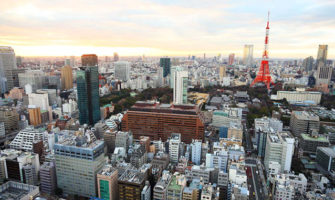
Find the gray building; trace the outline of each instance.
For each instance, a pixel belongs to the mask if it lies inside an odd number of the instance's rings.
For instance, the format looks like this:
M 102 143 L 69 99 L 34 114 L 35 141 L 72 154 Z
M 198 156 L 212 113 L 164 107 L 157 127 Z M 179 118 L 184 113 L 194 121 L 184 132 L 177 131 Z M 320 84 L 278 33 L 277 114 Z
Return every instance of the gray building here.
M 137 143 L 135 143 L 131 149 L 130 148 L 128 154 L 130 154 L 130 162 L 134 167 L 138 168 L 140 167 L 147 162 L 147 155 L 146 150 L 144 145 Z
M 40 186 L 41 192 L 51 194 L 49 195 L 54 195 L 57 188 L 56 173 L 55 164 L 52 162 L 44 162 L 42 166 L 40 168 Z
M 128 81 L 130 77 L 129 78 L 130 68 L 130 63 L 126 61 L 119 61 L 114 63 L 115 67 L 115 71 L 114 74 L 115 78 L 121 81 L 125 81 L 124 82 Z
M 299 136 L 302 134 L 308 134 L 313 130 L 319 130 L 320 125 L 320 121 L 319 116 L 316 115 L 310 112 L 304 111 L 292 111 L 291 116 L 290 123 L 290 127 L 293 135 L 295 136 Z
M 24 73 L 26 70 L 22 68 L 15 68 L 13 69 L 5 69 L 5 74 L 7 81 L 7 89 L 8 91 L 14 88 L 15 87 L 19 87 L 19 79 L 18 74 L 20 73 Z
M 58 143 L 54 145 L 55 158 L 57 181 L 58 188 L 61 188 L 65 194 L 70 194 L 77 195 L 85 197 L 96 197 L 97 193 L 96 189 L 97 187 L 96 176 L 98 172 L 102 169 L 105 163 L 104 150 L 104 142 L 99 140 L 95 141 L 89 141 L 87 136 L 77 136 L 71 135 Z
M 19 81 L 19 85 L 20 87 L 25 88 L 25 86 L 29 84 L 32 88 L 32 92 L 34 92 L 38 89 L 42 89 L 45 79 L 45 75 L 43 71 L 37 70 L 30 70 L 23 73 L 19 73 L 18 75 Z
M 329 142 L 327 138 L 321 135 L 303 134 L 301 134 L 300 147 L 304 152 L 305 153 L 310 153 L 315 154 L 317 150 L 318 147 L 327 147 L 329 146 Z
M 335 146 L 331 147 L 319 147 L 317 148 L 316 157 L 316 161 L 319 166 L 324 170 L 328 172 L 335 171 Z
M 11 79 L 10 78 L 12 77 L 6 77 L 6 75 L 5 71 L 8 70 L 17 68 L 16 63 L 15 53 L 13 48 L 12 47 L 4 46 L 0 46 L 0 93 L 3 94 L 7 91 L 8 91 L 8 82 L 7 78 Z
M 129 147 L 132 143 L 133 139 L 133 137 L 131 133 L 132 132 L 125 132 L 119 131 L 116 133 L 115 142 L 115 147 L 122 147 L 126 149 L 127 152 L 129 148 Z
M 167 187 L 169 184 L 171 179 L 171 175 L 168 171 L 164 171 L 163 174 L 156 184 L 153 189 L 153 199 L 158 200 L 165 200 L 167 196 Z

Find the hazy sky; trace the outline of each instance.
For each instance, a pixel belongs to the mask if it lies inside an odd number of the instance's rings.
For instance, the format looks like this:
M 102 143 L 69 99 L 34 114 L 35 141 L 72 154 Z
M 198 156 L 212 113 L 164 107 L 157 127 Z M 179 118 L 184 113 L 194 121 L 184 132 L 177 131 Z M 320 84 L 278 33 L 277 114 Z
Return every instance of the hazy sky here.
M 264 46 L 264 41 L 267 13 L 270 9 L 270 43 L 269 47 L 270 57 L 278 57 L 301 58 L 311 56 L 316 57 L 318 44 L 328 44 L 328 58 L 335 58 L 335 0 L 206 0 L 89 0 L 81 1 L 59 0 L 21 0 L 13 1 L 0 0 L 0 45 L 9 45 L 15 48 L 16 54 L 25 56 L 62 55 L 80 55 L 84 53 L 95 53 L 99 55 L 111 55 L 116 51 L 121 56 L 137 55 L 160 56 L 186 56 L 190 54 L 200 55 L 206 52 L 207 55 L 216 55 L 220 53 L 225 56 L 232 52 L 241 57 L 244 44 L 254 44 L 254 57 L 261 57 Z

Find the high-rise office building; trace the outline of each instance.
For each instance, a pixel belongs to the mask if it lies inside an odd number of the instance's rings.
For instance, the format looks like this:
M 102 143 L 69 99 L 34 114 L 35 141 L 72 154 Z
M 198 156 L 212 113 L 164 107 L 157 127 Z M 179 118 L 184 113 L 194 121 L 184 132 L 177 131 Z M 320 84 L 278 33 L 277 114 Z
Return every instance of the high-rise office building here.
M 245 45 L 244 47 L 243 60 L 243 64 L 247 66 L 252 66 L 253 64 L 253 45 Z
M 331 147 L 319 147 L 317 148 L 316 157 L 316 161 L 319 166 L 324 170 L 328 172 L 330 172 L 335 171 L 335 146 Z
M 320 62 L 324 64 L 325 65 L 327 60 L 328 50 L 328 45 L 319 45 L 318 52 L 316 60 L 316 67 L 319 67 L 319 64 Z
M 88 66 L 84 67 L 77 71 L 77 90 L 78 100 L 79 116 L 79 120 L 81 124 L 88 124 L 92 125 L 99 121 L 101 116 L 100 116 L 99 93 L 99 81 L 98 66 Z
M 117 200 L 119 195 L 118 194 L 118 170 L 110 165 L 107 165 L 103 167 L 103 169 L 97 174 L 98 194 L 100 199 L 109 200 Z
M 322 62 L 318 62 L 316 78 L 316 85 L 321 85 L 325 84 L 326 85 L 330 84 L 330 82 L 332 75 L 333 68 L 331 66 L 327 66 L 326 64 Z
M 82 64 L 83 67 L 90 66 L 90 67 L 94 66 L 98 66 L 98 59 L 97 55 L 93 54 L 85 54 L 81 56 L 81 60 Z
M 113 58 L 115 62 L 119 61 L 119 57 L 118 53 L 114 52 Z
M 165 77 L 169 75 L 170 74 L 171 66 L 171 59 L 169 58 L 160 58 L 160 67 L 164 68 L 163 69 L 163 77 Z
M 303 69 L 308 72 L 313 70 L 314 58 L 311 56 L 308 57 L 303 60 L 303 64 L 302 65 Z
M 45 75 L 43 71 L 37 70 L 30 70 L 23 73 L 19 73 L 18 75 L 19 81 L 19 86 L 25 89 L 26 85 L 30 85 L 32 93 L 33 92 L 34 92 L 38 89 L 42 89 L 45 82 Z M 29 93 L 27 90 L 26 93 Z
M 104 152 L 104 142 L 99 140 L 89 140 L 90 137 L 86 137 L 82 135 L 75 136 L 71 135 L 54 145 L 55 158 L 57 181 L 58 188 L 62 189 L 65 194 L 79 195 L 85 197 L 97 197 L 97 176 L 98 172 L 102 169 L 105 163 Z
M 129 80 L 130 76 L 130 63 L 127 61 L 119 61 L 114 63 L 115 67 L 115 70 L 114 75 L 116 79 L 120 80 L 125 82 Z
M 174 104 L 187 104 L 187 97 L 188 79 L 188 71 L 176 71 L 174 77 L 173 97 L 173 100 Z
M 181 133 L 181 140 L 186 143 L 191 143 L 193 139 L 198 139 L 202 140 L 204 137 L 204 123 L 202 118 L 200 115 L 200 111 L 198 107 L 194 105 L 179 105 L 161 104 L 154 102 L 136 102 L 136 104 L 129 109 L 124 116 L 121 123 L 122 131 L 131 131 L 133 134 L 135 139 L 137 139 L 141 136 L 149 136 L 151 140 L 159 140 L 166 141 L 169 137 L 171 133 Z
M 183 67 L 179 66 L 172 66 L 170 69 L 170 88 L 174 88 L 174 84 L 175 74 L 176 71 L 183 71 Z
M 289 172 L 291 169 L 292 158 L 293 156 L 295 143 L 295 139 L 291 136 L 289 132 L 277 132 L 279 133 L 271 134 L 267 134 L 267 138 L 265 152 L 264 163 L 266 170 L 269 170 L 269 165 L 271 161 L 279 163 L 281 167 L 281 172 Z
M 62 66 L 61 73 L 61 85 L 63 90 L 65 90 L 72 89 L 73 87 L 73 77 L 72 70 L 71 66 L 67 65 L 63 67 Z
M 304 111 L 294 111 L 291 113 L 290 126 L 293 136 L 299 136 L 302 134 L 310 134 L 310 133 L 313 129 L 318 130 L 319 130 L 320 125 L 320 121 L 319 116 L 316 115 L 310 112 Z
M 235 55 L 234 53 L 230 54 L 229 53 L 228 61 L 228 65 L 233 65 L 234 61 Z
M 7 81 L 7 87 L 8 91 L 14 88 L 15 87 L 19 87 L 19 80 L 18 75 L 19 73 L 23 73 L 27 70 L 26 69 L 20 68 L 15 68 L 11 69 L 5 69 L 5 74 Z
M 30 125 L 37 126 L 41 124 L 42 124 L 41 112 L 39 107 L 33 106 L 34 107 L 29 107 L 28 110 Z
M 226 77 L 226 66 L 222 66 L 219 68 L 219 72 L 220 80 L 221 80 L 224 78 L 222 77 Z
M 7 83 L 7 78 L 11 79 L 11 77 L 6 77 L 5 71 L 11 69 L 15 69 L 17 68 L 16 63 L 15 53 L 13 48 L 12 47 L 4 46 L 0 46 L 0 93 L 4 94 L 7 90 L 8 92 Z
M 319 45 L 317 57 L 316 62 L 317 75 L 316 80 L 316 85 L 325 84 L 329 85 L 332 74 L 332 67 L 327 65 L 327 59 L 328 49 L 328 45 Z
M 14 108 L 10 107 L 7 107 L 3 106 L 1 107 L 0 108 L 0 122 L 3 122 L 5 126 L 6 133 L 10 133 L 18 129 L 19 114 L 18 113 Z

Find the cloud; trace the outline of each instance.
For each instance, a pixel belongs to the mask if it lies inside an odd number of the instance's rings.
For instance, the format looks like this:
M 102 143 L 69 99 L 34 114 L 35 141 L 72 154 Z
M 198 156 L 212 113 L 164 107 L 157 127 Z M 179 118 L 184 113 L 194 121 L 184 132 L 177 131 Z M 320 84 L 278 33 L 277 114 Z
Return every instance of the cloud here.
M 53 1 L 34 0 L 15 2 L 11 4 L 0 2 L 0 44 L 5 45 L 12 45 L 18 54 L 27 55 L 36 55 L 47 54 L 63 55 L 71 54 L 71 50 L 77 54 L 85 53 L 84 50 L 99 51 L 106 51 L 105 55 L 112 50 L 119 50 L 126 55 L 140 55 L 144 53 L 154 55 L 178 55 L 201 54 L 206 51 L 208 55 L 213 54 L 234 52 L 241 56 L 243 44 L 255 44 L 255 57 L 261 57 L 263 46 L 267 11 L 271 9 L 270 24 L 270 56 L 277 57 L 306 57 L 310 55 L 315 56 L 318 44 L 325 43 L 329 45 L 329 57 L 334 58 L 335 38 L 333 37 L 335 28 L 335 17 L 334 2 L 329 0 L 268 1 L 264 0 L 250 1 L 224 1 L 214 0 L 210 1 L 196 0 L 191 1 L 179 0 L 164 1 L 160 0 L 125 0 L 71 1 L 61 0 Z M 61 48 L 67 49 L 62 53 Z

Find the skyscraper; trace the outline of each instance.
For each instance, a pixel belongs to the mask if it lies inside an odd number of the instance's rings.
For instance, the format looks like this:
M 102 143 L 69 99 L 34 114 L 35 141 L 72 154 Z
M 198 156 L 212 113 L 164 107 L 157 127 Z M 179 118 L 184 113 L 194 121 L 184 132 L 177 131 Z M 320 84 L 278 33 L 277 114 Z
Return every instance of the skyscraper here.
M 160 67 L 164 68 L 163 69 L 163 77 L 165 77 L 169 75 L 171 70 L 170 67 L 171 69 L 171 59 L 169 58 L 160 58 Z
M 183 67 L 179 66 L 172 66 L 170 69 L 170 87 L 173 88 L 174 88 L 174 84 L 175 74 L 176 71 L 183 71 Z M 164 74 L 164 71 L 163 72 Z
M 96 123 L 96 122 L 100 120 L 100 116 L 99 93 L 99 81 L 98 66 L 89 66 L 87 67 L 83 67 L 77 71 L 77 90 L 78 100 L 79 116 L 79 120 L 81 124 L 88 124 L 92 125 Z
M 115 62 L 118 61 L 119 61 L 119 57 L 118 53 L 114 52 L 113 58 Z
M 314 58 L 311 56 L 308 57 L 303 60 L 303 62 L 302 66 L 306 72 L 314 70 L 313 69 Z
M 317 57 L 316 62 L 316 68 L 320 67 L 319 66 L 319 63 L 322 62 L 325 66 L 327 59 L 328 49 L 328 45 L 319 45 Z
M 234 63 L 234 59 L 235 55 L 234 53 L 230 54 L 229 53 L 228 61 L 228 65 L 232 65 Z
M 65 90 L 72 89 L 73 87 L 73 81 L 72 68 L 68 65 L 63 67 L 62 66 L 61 73 L 61 81 L 62 89 Z
M 115 68 L 114 75 L 116 79 L 121 80 L 125 82 L 129 80 L 130 76 L 130 63 L 126 61 L 117 61 L 119 62 L 115 62 Z
M 222 80 L 222 78 L 226 76 L 226 66 L 222 66 L 219 68 L 219 72 L 220 80 Z
M 327 61 L 328 45 L 319 45 L 319 46 L 316 63 L 317 70 L 316 85 L 329 84 L 331 79 L 332 73 L 332 67 L 327 65 Z
M 88 137 L 69 135 L 68 138 L 61 141 L 54 145 L 55 156 L 56 172 L 58 188 L 61 188 L 65 194 L 70 194 L 77 195 L 85 197 L 97 197 L 96 187 L 97 189 L 97 175 L 99 171 L 103 168 L 105 162 L 104 153 L 104 142 L 99 140 L 95 141 L 89 140 Z
M 13 48 L 6 46 L 0 46 L 0 93 L 4 93 L 8 90 L 7 85 L 7 79 L 12 79 L 12 77 L 6 77 L 5 72 L 6 70 L 13 69 L 17 68 L 16 63 L 15 53 Z
M 265 150 L 264 164 L 266 169 L 269 170 L 270 161 L 279 163 L 281 167 L 281 172 L 289 172 L 291 169 L 291 164 L 294 150 L 294 146 L 295 140 L 291 135 L 289 132 L 279 132 L 275 134 L 267 134 L 267 138 Z
M 247 66 L 252 66 L 253 62 L 253 45 L 245 45 L 244 47 L 243 60 L 243 64 Z
M 98 66 L 98 59 L 97 55 L 93 54 L 85 54 L 81 56 L 82 67 L 83 66 Z
M 174 79 L 173 96 L 174 101 L 173 99 L 174 104 L 186 104 L 187 102 L 187 96 L 188 78 L 188 71 L 176 71 L 174 75 Z

